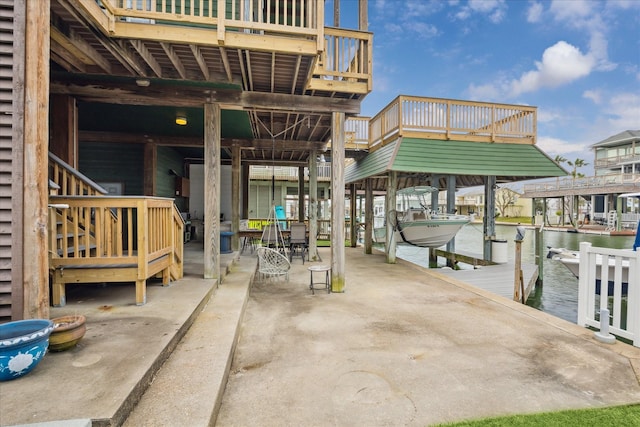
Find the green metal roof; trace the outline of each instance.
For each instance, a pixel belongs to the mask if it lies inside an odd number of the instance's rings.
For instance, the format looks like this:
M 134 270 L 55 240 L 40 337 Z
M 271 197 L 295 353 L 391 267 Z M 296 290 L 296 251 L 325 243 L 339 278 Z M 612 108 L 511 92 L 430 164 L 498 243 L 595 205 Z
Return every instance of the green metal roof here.
M 348 167 L 345 172 L 345 182 L 350 183 L 391 171 L 415 173 L 509 177 L 525 179 L 564 176 L 568 173 L 534 145 L 526 144 L 491 143 L 450 140 L 441 140 L 414 138 L 401 138 L 368 155 L 363 159 Z

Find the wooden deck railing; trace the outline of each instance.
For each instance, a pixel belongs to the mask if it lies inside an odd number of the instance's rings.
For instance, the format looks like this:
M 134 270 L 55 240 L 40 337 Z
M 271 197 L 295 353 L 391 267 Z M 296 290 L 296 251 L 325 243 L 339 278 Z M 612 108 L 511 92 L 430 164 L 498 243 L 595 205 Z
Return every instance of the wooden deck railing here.
M 299 34 L 316 35 L 318 27 L 323 26 L 324 0 L 265 0 L 260 2 L 245 0 L 103 0 L 104 7 L 118 20 L 143 23 L 153 23 L 157 21 L 182 25 L 208 25 L 217 27 L 219 36 L 227 29 L 238 31 L 258 32 L 262 31 L 289 34 Z
M 366 94 L 372 90 L 372 33 L 327 27 L 324 30 L 324 47 L 319 57 L 313 74 L 315 78 L 308 83 L 308 90 L 337 90 L 341 87 L 346 86 L 350 88 L 349 92 Z
M 270 166 L 252 165 L 250 168 L 250 180 L 271 180 L 273 176 L 277 180 L 283 180 L 298 181 L 298 168 L 290 166 L 276 166 L 274 167 Z M 331 164 L 319 164 L 317 168 L 317 177 L 319 181 L 329 181 L 331 178 Z M 304 178 L 305 182 L 309 180 L 308 174 L 305 173 Z
M 196 28 L 210 28 L 215 31 L 215 42 L 236 48 L 244 46 L 235 45 L 245 40 L 229 34 L 244 34 L 257 36 L 271 35 L 315 41 L 310 50 L 298 53 L 317 56 L 312 76 L 307 81 L 307 90 L 327 90 L 366 94 L 372 90 L 372 33 L 324 26 L 324 0 L 264 0 L 260 2 L 247 0 L 102 0 L 104 8 L 101 13 L 92 8 L 95 20 L 103 26 L 108 26 L 105 30 L 118 37 L 118 23 L 165 24 Z M 95 0 L 78 0 L 84 2 Z
M 181 261 L 183 256 L 183 232 L 184 224 L 171 199 L 154 197 L 74 196 L 50 196 L 49 232 L 50 240 L 50 267 L 53 277 L 53 305 L 65 305 L 65 283 L 136 282 L 136 304 L 146 303 L 146 279 L 162 272 L 163 284 L 168 284 L 172 270 L 175 279 L 179 278 L 183 268 L 174 264 Z
M 108 194 L 106 190 L 84 175 L 80 173 L 65 162 L 53 154 L 49 152 L 49 179 L 60 187 L 56 190 L 58 195 L 101 195 Z
M 534 144 L 536 136 L 536 108 L 524 106 L 408 96 L 399 96 L 371 120 L 369 126 L 369 147 L 372 151 L 399 137 L 411 137 L 447 140 L 451 139 L 484 142 L 504 142 Z
M 636 174 L 621 174 L 618 173 L 614 174 L 583 177 L 576 178 L 570 177 L 544 182 L 540 182 L 531 184 L 525 184 L 523 188 L 525 193 L 544 192 L 571 190 L 585 190 L 592 189 L 603 190 L 603 193 L 607 192 L 606 189 L 623 185 L 629 187 L 636 187 L 640 192 L 640 175 Z

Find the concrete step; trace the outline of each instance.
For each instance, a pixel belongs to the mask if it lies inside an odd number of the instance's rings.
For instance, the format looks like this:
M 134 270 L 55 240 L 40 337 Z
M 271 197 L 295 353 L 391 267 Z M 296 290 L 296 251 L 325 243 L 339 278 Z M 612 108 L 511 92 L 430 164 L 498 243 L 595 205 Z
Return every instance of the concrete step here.
M 213 425 L 221 403 L 237 341 L 239 331 L 255 270 L 257 261 L 255 257 L 243 256 L 230 267 L 230 274 L 226 275 L 209 302 L 198 316 L 191 327 L 156 375 L 152 383 L 146 391 L 123 425 L 125 427 L 195 425 L 200 426 Z

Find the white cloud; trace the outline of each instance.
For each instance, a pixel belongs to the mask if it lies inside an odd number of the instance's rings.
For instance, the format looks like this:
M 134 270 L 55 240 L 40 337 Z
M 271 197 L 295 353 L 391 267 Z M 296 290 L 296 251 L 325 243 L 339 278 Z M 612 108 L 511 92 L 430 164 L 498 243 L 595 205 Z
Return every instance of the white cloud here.
M 572 143 L 568 141 L 557 138 L 546 136 L 538 136 L 536 144 L 538 147 L 553 158 L 556 155 L 563 155 L 578 152 L 583 152 L 588 150 L 588 144 L 578 143 Z
M 600 104 L 602 100 L 602 96 L 599 90 L 588 90 L 583 93 L 583 98 L 589 99 L 595 103 L 596 104 Z
M 539 22 L 543 12 L 543 5 L 540 3 L 536 2 L 532 2 L 529 7 L 527 11 L 527 21 L 531 23 L 535 23 Z
M 492 23 L 498 23 L 502 21 L 506 15 L 507 6 L 504 0 L 469 0 L 466 6 L 461 7 L 459 11 L 455 15 L 456 18 L 460 20 L 466 20 L 475 14 L 486 15 Z
M 544 87 L 557 87 L 571 82 L 588 75 L 593 70 L 594 64 L 593 58 L 589 55 L 582 54 L 579 49 L 563 41 L 561 41 L 546 49 L 543 55 L 541 62 L 536 62 L 536 70 L 526 72 L 518 80 L 514 80 L 511 84 L 511 95 L 516 96 L 523 93 L 532 92 Z
M 547 123 L 555 121 L 561 118 L 561 115 L 557 113 L 546 108 L 539 108 L 537 112 L 537 121 L 540 123 Z
M 614 129 L 619 129 L 618 132 L 625 130 L 636 130 L 640 129 L 640 95 L 632 93 L 625 93 L 613 96 L 609 101 L 609 105 L 606 111 L 611 117 L 608 121 L 613 128 Z
M 498 99 L 501 93 L 501 91 L 495 86 L 491 84 L 481 85 L 477 85 L 472 84 L 468 87 L 467 92 L 471 100 L 477 100 L 490 101 Z
M 572 21 L 579 20 L 592 15 L 592 9 L 593 1 L 585 0 L 573 0 L 569 1 L 565 0 L 553 0 L 550 7 L 550 12 L 554 15 L 556 20 L 561 21 Z

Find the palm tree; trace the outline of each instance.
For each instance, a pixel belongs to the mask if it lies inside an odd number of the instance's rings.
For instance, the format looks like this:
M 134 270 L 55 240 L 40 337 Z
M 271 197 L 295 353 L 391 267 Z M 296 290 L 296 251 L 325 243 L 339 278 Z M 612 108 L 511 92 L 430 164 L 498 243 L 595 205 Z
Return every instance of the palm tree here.
M 579 167 L 580 168 L 589 165 L 589 163 L 588 163 L 582 159 L 578 158 L 576 158 L 573 162 L 571 161 L 566 161 L 569 166 L 573 167 L 571 174 L 575 181 L 576 176 L 577 177 L 582 177 L 586 176 L 584 174 L 577 171 Z

